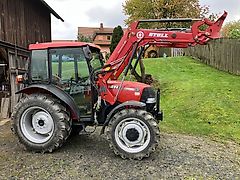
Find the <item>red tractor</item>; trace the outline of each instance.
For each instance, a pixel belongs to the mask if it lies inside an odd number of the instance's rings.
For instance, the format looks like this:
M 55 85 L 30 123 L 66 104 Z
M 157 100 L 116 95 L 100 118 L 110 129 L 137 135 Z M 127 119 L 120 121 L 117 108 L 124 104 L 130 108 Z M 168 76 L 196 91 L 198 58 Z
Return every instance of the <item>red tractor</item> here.
M 155 150 L 158 143 L 160 135 L 158 122 L 164 118 L 160 109 L 160 91 L 155 92 L 151 86 L 144 83 L 125 81 L 125 78 L 128 73 L 130 68 L 136 68 L 137 64 L 142 56 L 145 48 L 150 45 L 156 45 L 162 47 L 172 47 L 185 48 L 199 44 L 204 45 L 211 39 L 219 38 L 222 25 L 227 15 L 226 11 L 216 22 L 209 21 L 208 19 L 200 20 L 193 23 L 191 29 L 176 28 L 156 29 L 139 29 L 139 24 L 145 22 L 192 22 L 192 19 L 162 19 L 137 21 L 131 24 L 108 61 L 104 63 L 99 47 L 93 44 L 77 42 L 51 43 L 45 43 L 33 44 L 28 47 L 31 53 L 29 70 L 24 80 L 25 88 L 16 93 L 23 95 L 12 114 L 13 128 L 21 143 L 29 150 L 37 152 L 51 152 L 62 146 L 69 136 L 72 131 L 79 132 L 84 131 L 87 126 L 102 126 L 101 133 L 105 133 L 105 128 L 107 127 L 106 134 L 111 148 L 115 153 L 123 158 L 136 159 L 141 159 L 148 156 Z M 206 25 L 207 29 L 203 31 L 199 30 L 201 25 Z M 117 79 L 122 75 L 120 80 Z

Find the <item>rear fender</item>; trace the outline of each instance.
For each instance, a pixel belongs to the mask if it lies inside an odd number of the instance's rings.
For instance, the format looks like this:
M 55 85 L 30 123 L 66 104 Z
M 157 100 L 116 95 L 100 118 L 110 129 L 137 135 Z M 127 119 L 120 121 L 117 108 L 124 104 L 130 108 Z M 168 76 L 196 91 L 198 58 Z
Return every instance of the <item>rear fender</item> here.
M 145 111 L 146 107 L 146 104 L 142 102 L 136 101 L 127 101 L 125 102 L 121 104 L 120 104 L 113 109 L 107 116 L 106 120 L 101 131 L 101 134 L 104 134 L 105 128 L 108 124 L 111 119 L 114 115 L 115 114 L 123 109 L 128 108 L 126 107 L 131 107 L 140 109 L 144 109 Z
M 61 101 L 65 104 L 66 104 L 71 113 L 71 118 L 77 120 L 78 120 L 80 116 L 79 113 L 78 108 L 71 96 L 61 89 L 56 87 L 52 85 L 41 84 L 37 84 L 35 85 L 31 85 L 15 93 L 18 94 L 22 93 L 25 94 L 30 94 L 39 93 L 37 92 L 45 93 L 53 95 L 53 96 Z

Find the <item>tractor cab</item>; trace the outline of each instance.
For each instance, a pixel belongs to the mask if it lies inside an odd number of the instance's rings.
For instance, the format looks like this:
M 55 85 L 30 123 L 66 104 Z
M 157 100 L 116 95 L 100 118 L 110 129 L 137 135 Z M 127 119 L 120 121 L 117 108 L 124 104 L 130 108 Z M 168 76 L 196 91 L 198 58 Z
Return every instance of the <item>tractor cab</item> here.
M 39 84 L 48 86 L 51 85 L 51 86 L 62 90 L 72 97 L 74 101 L 77 106 L 79 112 L 80 118 L 92 119 L 92 106 L 94 99 L 94 93 L 92 93 L 92 87 L 90 77 L 92 70 L 103 67 L 103 59 L 100 52 L 100 48 L 94 44 L 78 42 L 73 42 L 69 43 L 63 42 L 65 43 L 46 43 L 36 44 L 30 45 L 31 55 L 30 68 L 28 76 L 28 83 L 30 86 Z M 64 97 L 60 97 L 61 99 Z

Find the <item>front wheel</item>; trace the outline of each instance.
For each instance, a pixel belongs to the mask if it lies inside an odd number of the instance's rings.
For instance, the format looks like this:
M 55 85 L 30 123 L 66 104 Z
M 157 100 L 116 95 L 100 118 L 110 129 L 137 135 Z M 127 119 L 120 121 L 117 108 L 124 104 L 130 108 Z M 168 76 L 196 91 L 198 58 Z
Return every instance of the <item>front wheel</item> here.
M 124 160 L 125 158 L 132 159 L 136 159 L 140 160 L 145 157 L 149 157 L 150 154 L 155 151 L 156 147 L 158 144 L 160 135 L 158 125 L 155 120 L 151 114 L 143 110 L 131 109 L 124 109 L 114 115 L 109 124 L 107 132 L 107 138 L 110 144 L 110 147 L 114 150 L 115 154 L 120 155 Z

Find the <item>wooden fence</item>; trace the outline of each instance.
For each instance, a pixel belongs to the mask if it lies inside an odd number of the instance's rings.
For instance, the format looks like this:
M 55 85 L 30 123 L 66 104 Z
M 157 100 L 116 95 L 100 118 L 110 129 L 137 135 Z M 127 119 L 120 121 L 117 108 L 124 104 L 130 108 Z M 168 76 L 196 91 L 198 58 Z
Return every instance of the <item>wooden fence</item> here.
M 171 55 L 172 57 L 183 56 L 184 52 L 182 48 L 172 48 L 171 51 Z
M 189 56 L 191 56 L 198 59 L 202 62 L 206 64 L 214 67 L 220 70 L 228 72 L 236 75 L 240 75 L 240 40 L 234 39 L 220 39 L 212 41 L 207 45 L 203 46 L 190 47 L 192 48 L 185 49 L 185 54 Z

